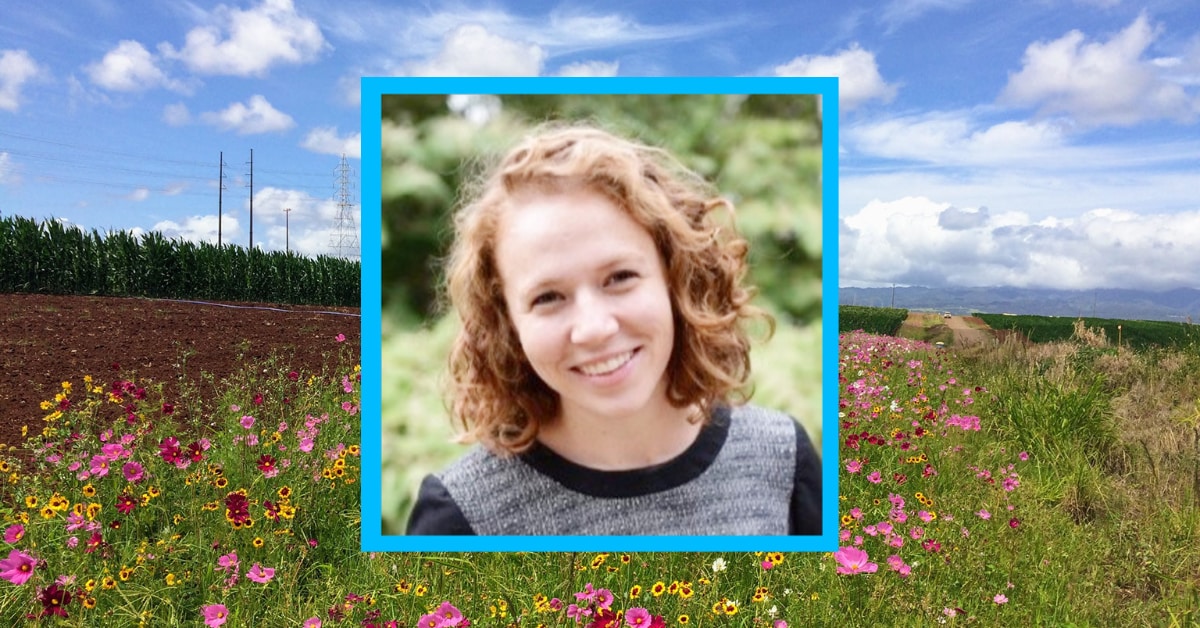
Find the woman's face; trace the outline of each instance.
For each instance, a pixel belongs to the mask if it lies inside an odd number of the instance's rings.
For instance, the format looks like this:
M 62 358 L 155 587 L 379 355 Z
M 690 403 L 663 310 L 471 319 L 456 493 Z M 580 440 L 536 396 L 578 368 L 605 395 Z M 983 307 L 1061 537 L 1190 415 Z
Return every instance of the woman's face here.
M 662 409 L 666 401 L 666 369 L 674 343 L 672 309 L 662 261 L 650 234 L 606 197 L 586 189 L 550 193 L 530 192 L 515 199 L 502 217 L 494 250 L 508 310 L 525 354 L 536 374 L 561 397 L 563 416 L 618 417 Z

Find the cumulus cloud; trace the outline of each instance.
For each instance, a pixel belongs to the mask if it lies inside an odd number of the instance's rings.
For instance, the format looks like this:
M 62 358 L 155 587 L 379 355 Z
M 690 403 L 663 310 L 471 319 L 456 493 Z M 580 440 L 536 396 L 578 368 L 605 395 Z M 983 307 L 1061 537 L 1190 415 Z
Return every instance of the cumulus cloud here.
M 1127 27 L 1106 41 L 1090 41 L 1081 31 L 1073 30 L 1055 41 L 1030 43 L 1025 52 L 1021 70 L 1011 74 L 998 100 L 1004 104 L 1036 108 L 1043 114 L 1067 114 L 1086 124 L 1127 126 L 1151 119 L 1193 120 L 1200 107 L 1200 101 L 1188 95 L 1182 85 L 1164 78 L 1162 65 L 1144 57 L 1147 48 L 1157 37 L 1159 29 L 1151 25 L 1144 12 Z
M 361 152 L 361 133 L 353 133 L 343 137 L 339 136 L 336 127 L 319 127 L 310 131 L 301 144 L 303 148 L 319 154 L 344 155 L 354 158 L 360 158 Z
M 216 112 L 207 112 L 200 115 L 203 121 L 225 130 L 234 130 L 240 135 L 256 134 L 282 131 L 292 128 L 295 124 L 294 120 L 288 115 L 277 110 L 262 95 L 254 95 L 245 103 L 234 103 L 222 111 Z
M 181 223 L 169 220 L 156 223 L 150 230 L 159 232 L 169 239 L 178 239 L 198 243 L 204 242 L 216 244 L 218 237 L 218 215 L 205 215 L 203 216 L 189 216 Z M 220 224 L 222 244 L 231 243 L 230 235 L 238 232 L 239 224 L 237 219 L 226 212 L 220 219 Z
M 111 91 L 134 92 L 163 87 L 177 91 L 186 91 L 185 85 L 181 82 L 170 78 L 159 66 L 158 59 L 139 42 L 131 40 L 123 40 L 98 62 L 85 66 L 84 70 L 93 84 Z
M 873 53 L 862 49 L 855 43 L 849 48 L 830 56 L 820 55 L 809 55 L 798 57 L 774 69 L 774 73 L 779 76 L 834 76 L 839 78 L 839 102 L 843 110 L 850 110 L 870 100 L 891 101 L 898 89 L 896 85 L 886 83 L 880 73 Z
M 256 245 L 271 250 L 288 250 L 305 255 L 338 254 L 330 246 L 335 232 L 335 220 L 338 214 L 338 204 L 330 199 L 319 199 L 299 190 L 270 187 L 266 187 L 254 194 L 254 226 Z M 356 237 L 359 226 L 359 213 L 356 209 L 351 216 Z M 290 208 L 290 212 L 283 211 Z
M 873 201 L 839 221 L 841 283 L 895 283 L 930 286 L 986 286 L 999 285 L 1069 289 L 1112 287 L 1163 289 L 1194 285 L 1194 268 L 1200 266 L 1200 249 L 1191 244 L 1200 240 L 1200 210 L 1171 213 L 1138 213 L 1110 208 L 1098 208 L 1073 218 L 1046 218 L 1035 221 L 1022 212 L 991 213 L 985 208 L 960 208 L 924 197 L 908 197 L 892 201 Z
M 538 76 L 547 54 L 539 45 L 509 39 L 492 33 L 479 24 L 469 24 L 457 28 L 447 36 L 437 54 L 428 61 L 411 65 L 409 73 L 415 76 Z
M 25 50 L 2 50 L 0 54 L 0 110 L 15 112 L 19 109 L 21 98 L 21 90 L 28 81 L 38 76 L 44 71 Z
M 160 51 L 167 57 L 180 60 L 193 71 L 204 74 L 245 76 L 262 76 L 272 67 L 281 63 L 299 64 L 314 61 L 328 45 L 315 21 L 299 14 L 290 0 L 264 0 L 259 6 L 245 10 L 219 5 L 210 16 L 211 24 L 196 27 L 188 33 L 182 49 L 177 49 L 167 43 L 160 44 Z

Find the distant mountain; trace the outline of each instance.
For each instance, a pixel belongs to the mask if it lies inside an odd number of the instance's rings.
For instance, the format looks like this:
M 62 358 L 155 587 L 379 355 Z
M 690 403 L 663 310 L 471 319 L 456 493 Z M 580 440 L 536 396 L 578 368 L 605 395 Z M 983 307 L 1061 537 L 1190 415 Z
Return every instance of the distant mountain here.
M 1163 292 L 1155 292 L 1124 289 L 1103 289 L 1080 291 L 1001 287 L 952 288 L 904 287 L 882 288 L 839 288 L 839 304 L 902 308 L 913 310 L 948 311 L 955 314 L 968 314 L 972 312 L 1026 314 L 1053 316 L 1090 316 L 1134 320 L 1189 321 L 1200 324 L 1200 290 L 1184 288 Z

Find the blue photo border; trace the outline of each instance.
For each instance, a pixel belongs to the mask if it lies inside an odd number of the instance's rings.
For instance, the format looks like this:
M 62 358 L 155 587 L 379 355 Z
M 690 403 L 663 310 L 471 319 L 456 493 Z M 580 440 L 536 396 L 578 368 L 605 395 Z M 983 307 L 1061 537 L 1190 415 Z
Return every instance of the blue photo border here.
M 787 552 L 836 551 L 838 542 L 838 324 L 838 97 L 837 78 L 791 77 L 685 78 L 681 77 L 543 78 L 449 78 L 365 77 L 361 79 L 361 182 L 362 338 L 361 550 L 366 551 L 500 551 L 782 551 Z M 403 94 L 819 94 L 822 107 L 822 383 L 823 535 L 815 536 L 405 536 L 382 534 L 381 491 L 381 104 L 382 96 Z

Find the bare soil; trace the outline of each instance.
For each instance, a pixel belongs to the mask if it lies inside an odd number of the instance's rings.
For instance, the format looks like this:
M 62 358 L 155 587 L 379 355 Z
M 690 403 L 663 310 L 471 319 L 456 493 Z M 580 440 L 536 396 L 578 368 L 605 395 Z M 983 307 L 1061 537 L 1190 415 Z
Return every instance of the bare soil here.
M 12 446 L 22 443 L 21 428 L 40 429 L 45 412 L 39 405 L 60 391 L 63 380 L 82 386 L 82 376 L 91 375 L 96 383 L 107 387 L 113 380 L 134 378 L 144 388 L 160 382 L 168 400 L 184 385 L 200 388 L 212 386 L 250 364 L 274 356 L 304 376 L 321 373 L 327 359 L 337 353 L 336 335 L 342 334 L 357 356 L 360 343 L 360 321 L 357 308 L 237 303 L 205 303 L 151 299 L 24 294 L 0 294 L 0 442 Z M 201 372 L 214 376 L 202 379 Z

